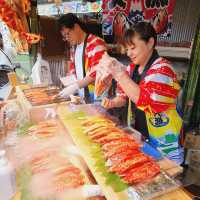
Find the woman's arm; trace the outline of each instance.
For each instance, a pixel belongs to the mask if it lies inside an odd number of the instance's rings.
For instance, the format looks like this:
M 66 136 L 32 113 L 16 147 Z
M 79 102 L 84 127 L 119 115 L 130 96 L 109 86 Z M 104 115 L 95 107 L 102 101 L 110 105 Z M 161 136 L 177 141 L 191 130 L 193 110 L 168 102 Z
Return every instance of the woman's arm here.
M 140 89 L 139 85 L 134 82 L 127 73 L 123 72 L 122 72 L 117 76 L 117 80 L 125 94 L 134 102 L 137 103 L 140 95 Z
M 157 113 L 165 111 L 171 107 L 174 107 L 176 103 L 176 99 L 180 88 L 177 81 L 176 75 L 173 69 L 167 61 L 163 59 L 159 63 L 154 65 L 149 69 L 148 73 L 145 77 L 141 82 L 139 86 L 133 81 L 129 78 L 127 74 L 123 72 L 120 73 L 115 75 L 116 80 L 118 81 L 122 89 L 127 96 L 134 102 L 135 102 L 137 107 L 143 108 L 150 107 L 153 112 Z

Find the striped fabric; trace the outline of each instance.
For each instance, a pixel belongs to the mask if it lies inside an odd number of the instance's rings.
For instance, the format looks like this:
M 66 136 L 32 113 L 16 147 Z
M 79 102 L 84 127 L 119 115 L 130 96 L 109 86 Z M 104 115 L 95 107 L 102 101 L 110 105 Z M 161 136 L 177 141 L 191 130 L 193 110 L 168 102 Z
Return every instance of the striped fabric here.
M 140 96 L 138 101 L 136 104 L 136 106 L 143 110 L 150 108 L 154 113 L 158 113 L 166 111 L 169 107 L 175 106 L 177 95 L 178 97 L 179 90 L 180 88 L 178 84 L 176 75 L 171 65 L 170 66 L 170 62 L 163 58 L 158 58 L 152 65 L 150 68 L 147 72 L 145 78 L 141 81 L 139 85 L 140 89 Z M 118 83 L 117 90 L 117 96 L 121 96 L 126 98 L 126 96 L 119 84 Z M 131 65 L 127 67 L 127 72 L 130 76 L 131 75 L 134 69 L 134 65 L 132 63 Z
M 93 67 L 99 63 L 99 61 L 106 50 L 106 45 L 103 39 L 100 38 L 92 34 L 90 34 L 87 39 L 87 42 L 85 52 L 85 67 L 86 73 L 90 75 L 93 78 L 95 78 L 96 74 L 94 70 L 91 69 L 95 68 Z M 72 74 L 76 74 L 75 69 L 74 54 L 75 56 L 75 48 L 72 48 L 71 51 L 70 58 L 69 73 Z

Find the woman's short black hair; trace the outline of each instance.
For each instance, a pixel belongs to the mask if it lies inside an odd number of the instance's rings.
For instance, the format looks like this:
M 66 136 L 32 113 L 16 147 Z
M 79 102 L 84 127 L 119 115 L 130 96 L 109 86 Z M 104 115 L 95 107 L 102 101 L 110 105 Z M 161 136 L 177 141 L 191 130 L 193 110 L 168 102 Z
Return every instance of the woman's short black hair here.
M 68 29 L 73 29 L 75 24 L 78 24 L 84 31 L 84 24 L 77 16 L 72 13 L 67 13 L 69 14 L 66 14 L 60 17 L 58 20 L 59 25 L 60 29 L 63 27 L 70 28 Z
M 132 38 L 136 35 L 134 34 L 138 34 L 143 41 L 148 42 L 150 38 L 154 38 L 154 47 L 156 46 L 157 40 L 157 35 L 155 30 L 151 23 L 145 22 L 140 22 L 134 25 L 129 29 L 125 32 L 124 39 L 124 45 L 128 45 L 132 44 Z

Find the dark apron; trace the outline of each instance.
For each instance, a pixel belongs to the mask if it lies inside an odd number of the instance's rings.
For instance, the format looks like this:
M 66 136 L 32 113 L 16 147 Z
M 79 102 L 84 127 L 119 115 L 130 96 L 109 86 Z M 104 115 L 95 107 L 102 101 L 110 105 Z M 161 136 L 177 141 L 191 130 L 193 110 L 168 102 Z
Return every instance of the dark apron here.
M 144 111 L 141 110 L 136 107 L 135 102 L 134 104 L 131 100 L 131 108 L 132 112 L 135 117 L 135 123 L 134 128 L 140 132 L 146 140 L 147 139 L 149 138 L 149 134 L 147 124 L 145 115 Z M 142 73 L 143 74 L 140 74 L 138 73 L 139 65 L 136 66 L 133 72 L 131 77 L 134 82 L 138 84 L 145 78 L 147 72 L 150 68 L 154 62 L 155 60 L 159 58 L 159 56 L 156 50 L 154 50 L 153 53 L 145 67 Z

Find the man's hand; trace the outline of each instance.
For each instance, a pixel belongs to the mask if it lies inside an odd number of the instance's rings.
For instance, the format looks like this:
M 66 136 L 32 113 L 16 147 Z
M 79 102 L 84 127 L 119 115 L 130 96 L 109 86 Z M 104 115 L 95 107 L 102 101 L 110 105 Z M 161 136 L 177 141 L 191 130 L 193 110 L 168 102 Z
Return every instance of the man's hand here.
M 78 92 L 79 88 L 79 86 L 77 82 L 73 84 L 72 84 L 69 86 L 63 89 L 59 94 L 60 97 L 65 98 L 66 98 L 75 93 Z

